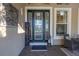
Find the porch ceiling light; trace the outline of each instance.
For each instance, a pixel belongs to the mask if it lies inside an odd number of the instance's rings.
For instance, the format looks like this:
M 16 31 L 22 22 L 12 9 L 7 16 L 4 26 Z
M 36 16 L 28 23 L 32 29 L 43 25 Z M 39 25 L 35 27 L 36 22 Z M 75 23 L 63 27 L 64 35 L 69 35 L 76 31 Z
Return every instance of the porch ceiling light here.
M 64 15 L 64 11 L 60 11 L 60 14 L 61 16 Z

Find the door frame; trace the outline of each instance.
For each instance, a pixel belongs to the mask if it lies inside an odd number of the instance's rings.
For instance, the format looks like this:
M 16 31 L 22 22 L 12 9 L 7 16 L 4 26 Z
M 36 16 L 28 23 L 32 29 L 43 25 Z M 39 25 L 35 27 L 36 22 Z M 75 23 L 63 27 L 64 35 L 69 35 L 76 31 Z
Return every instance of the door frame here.
M 51 37 L 49 41 L 48 42 L 49 44 L 50 42 L 52 46 L 53 44 L 53 38 L 54 40 L 53 35 L 53 8 L 51 7 L 39 7 L 31 6 L 33 7 L 29 6 L 26 6 L 25 9 L 25 22 L 27 22 L 27 11 L 30 10 L 49 10 L 50 12 L 50 25 L 49 23 L 50 27 L 50 37 Z
M 35 38 L 34 31 L 35 31 L 34 27 L 36 26 L 34 24 L 36 23 L 34 21 L 35 19 L 34 19 L 34 12 L 42 12 L 43 13 L 43 20 L 42 21 L 44 22 L 42 24 L 43 24 L 43 39 L 41 41 L 44 41 L 45 40 L 45 35 L 44 34 L 45 34 L 45 20 L 44 20 L 45 19 L 45 12 L 49 12 L 49 16 L 50 16 L 50 11 L 49 10 L 28 10 L 28 12 L 32 12 L 32 29 L 31 30 L 32 30 L 32 33 L 31 34 L 32 34 L 32 40 L 36 40 L 34 39 Z M 48 28 L 50 33 L 50 17 L 48 21 L 49 22 L 49 28 Z M 29 21 L 28 19 L 27 21 Z M 27 18 L 29 18 L 27 17 Z M 28 15 L 27 15 L 28 16 Z

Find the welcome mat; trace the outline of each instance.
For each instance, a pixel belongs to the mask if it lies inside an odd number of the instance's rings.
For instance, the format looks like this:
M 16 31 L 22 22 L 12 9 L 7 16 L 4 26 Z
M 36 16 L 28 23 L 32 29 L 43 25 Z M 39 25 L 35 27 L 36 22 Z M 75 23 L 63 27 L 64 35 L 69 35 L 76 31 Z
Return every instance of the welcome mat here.
M 47 51 L 47 47 L 44 45 L 35 45 L 31 46 L 32 51 Z
M 59 48 L 68 56 L 79 56 L 79 50 L 78 52 L 76 51 L 71 52 L 71 51 L 65 48 Z

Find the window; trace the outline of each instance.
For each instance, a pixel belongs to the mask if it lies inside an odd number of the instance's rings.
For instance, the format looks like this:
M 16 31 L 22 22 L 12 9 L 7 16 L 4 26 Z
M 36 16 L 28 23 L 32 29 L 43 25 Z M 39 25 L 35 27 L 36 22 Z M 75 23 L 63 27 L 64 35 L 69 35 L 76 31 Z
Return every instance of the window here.
M 56 35 L 60 35 L 60 36 L 67 33 L 67 11 L 59 10 L 58 12 L 57 10 L 57 14 L 56 27 Z
M 71 37 L 71 14 L 72 16 L 71 11 L 73 9 L 69 8 L 55 8 L 54 11 L 54 39 L 63 39 L 63 35 L 65 34 L 69 34 Z

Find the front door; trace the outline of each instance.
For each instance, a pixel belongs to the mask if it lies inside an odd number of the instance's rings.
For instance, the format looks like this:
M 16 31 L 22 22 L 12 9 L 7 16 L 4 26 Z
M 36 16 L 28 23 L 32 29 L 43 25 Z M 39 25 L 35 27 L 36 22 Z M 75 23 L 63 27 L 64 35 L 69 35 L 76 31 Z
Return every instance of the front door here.
M 48 30 L 50 30 L 49 25 L 49 10 L 28 10 L 28 15 L 27 13 L 28 17 L 28 22 L 30 23 L 31 35 L 31 36 L 30 40 L 35 41 L 43 41 L 48 40 L 50 35 L 50 31 Z

